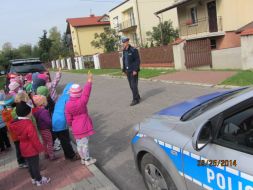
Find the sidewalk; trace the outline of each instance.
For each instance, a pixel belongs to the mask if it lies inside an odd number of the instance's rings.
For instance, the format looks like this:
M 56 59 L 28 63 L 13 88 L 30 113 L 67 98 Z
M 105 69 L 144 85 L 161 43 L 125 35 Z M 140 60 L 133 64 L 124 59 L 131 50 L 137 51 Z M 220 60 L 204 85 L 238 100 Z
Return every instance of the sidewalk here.
M 52 162 L 41 158 L 40 163 L 44 169 L 40 173 L 51 178 L 51 182 L 49 184 L 38 187 L 31 184 L 30 177 L 28 173 L 27 169 L 19 169 L 17 163 L 16 159 L 14 146 L 13 145 L 10 151 L 0 154 L 0 189 L 3 190 L 29 190 L 33 189 L 54 190 L 58 189 L 67 190 L 118 190 L 109 179 L 105 177 L 103 173 L 94 165 L 88 166 L 81 165 L 80 161 L 70 162 L 72 161 L 65 160 L 62 151 L 58 151 L 57 155 L 61 157 L 57 160 Z
M 178 72 L 161 75 L 157 77 L 152 78 L 152 79 L 157 80 L 161 80 L 175 82 L 187 83 L 188 85 L 189 83 L 196 84 L 201 84 L 212 85 L 212 86 L 220 84 L 222 82 L 228 78 L 236 74 L 238 72 L 232 71 L 194 71 L 191 70 L 187 71 L 178 71 Z

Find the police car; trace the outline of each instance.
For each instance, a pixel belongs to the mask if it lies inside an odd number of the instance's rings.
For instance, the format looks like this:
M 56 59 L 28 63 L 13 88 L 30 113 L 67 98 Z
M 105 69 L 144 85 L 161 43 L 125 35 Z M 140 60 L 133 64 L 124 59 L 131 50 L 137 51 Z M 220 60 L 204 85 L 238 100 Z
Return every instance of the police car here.
M 166 108 L 155 114 L 135 127 L 136 134 L 132 140 L 132 147 L 137 167 L 141 173 L 148 190 L 157 189 L 168 190 L 197 190 L 201 189 L 214 190 L 253 190 L 253 88 L 244 87 L 243 88 L 221 91 L 206 95 Z

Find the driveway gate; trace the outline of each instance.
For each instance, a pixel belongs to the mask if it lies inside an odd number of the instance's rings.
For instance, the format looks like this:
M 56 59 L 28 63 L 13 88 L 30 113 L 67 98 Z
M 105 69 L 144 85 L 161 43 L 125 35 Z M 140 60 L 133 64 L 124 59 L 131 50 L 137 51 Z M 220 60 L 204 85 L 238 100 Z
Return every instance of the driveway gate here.
M 212 67 L 212 62 L 211 51 L 210 40 L 208 39 L 200 39 L 196 40 L 187 41 L 184 47 L 185 57 L 185 64 L 186 68 L 191 68 L 203 66 L 208 66 Z

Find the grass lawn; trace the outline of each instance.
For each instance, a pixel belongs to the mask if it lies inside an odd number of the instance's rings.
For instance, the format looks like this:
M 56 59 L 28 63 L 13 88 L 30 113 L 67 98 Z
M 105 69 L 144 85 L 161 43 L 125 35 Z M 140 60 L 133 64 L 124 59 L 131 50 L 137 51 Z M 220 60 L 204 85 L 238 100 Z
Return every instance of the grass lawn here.
M 5 80 L 5 76 L 1 76 L 0 79 L 0 88 L 1 90 L 4 89 Z
M 253 85 L 253 71 L 247 70 L 249 71 L 240 71 L 235 75 L 227 79 L 220 84 L 224 85 L 229 85 L 242 86 Z
M 87 74 L 89 70 L 95 75 L 111 74 L 121 72 L 121 70 L 119 69 L 84 69 L 80 70 L 69 70 L 65 72 L 78 73 L 80 73 Z
M 169 73 L 174 72 L 176 71 L 173 69 L 141 69 L 140 74 L 139 72 L 139 77 L 142 78 L 148 79 L 149 78 L 155 77 L 160 75 Z M 123 76 L 121 71 L 118 73 L 111 74 L 114 76 Z
M 146 79 L 158 76 L 164 74 L 174 72 L 176 71 L 173 69 L 141 69 L 141 73 L 140 71 L 139 76 L 140 78 L 144 78 Z M 90 71 L 95 75 L 102 75 L 104 74 L 114 76 L 125 76 L 122 73 L 121 69 L 90 69 Z M 85 69 L 83 70 L 76 70 L 66 71 L 64 72 L 78 73 L 82 73 L 87 74 L 89 70 L 89 69 Z

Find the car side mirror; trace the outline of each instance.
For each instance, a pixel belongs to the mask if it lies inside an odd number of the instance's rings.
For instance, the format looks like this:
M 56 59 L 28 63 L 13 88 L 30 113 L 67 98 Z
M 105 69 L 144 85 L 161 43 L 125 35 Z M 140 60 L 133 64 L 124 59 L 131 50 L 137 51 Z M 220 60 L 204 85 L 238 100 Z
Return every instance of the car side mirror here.
M 211 141 L 212 137 L 212 125 L 210 121 L 209 121 L 206 123 L 201 127 L 196 130 L 193 136 L 192 143 L 193 147 L 196 151 L 200 151 L 202 149 Z

